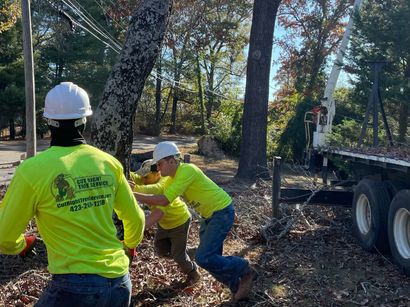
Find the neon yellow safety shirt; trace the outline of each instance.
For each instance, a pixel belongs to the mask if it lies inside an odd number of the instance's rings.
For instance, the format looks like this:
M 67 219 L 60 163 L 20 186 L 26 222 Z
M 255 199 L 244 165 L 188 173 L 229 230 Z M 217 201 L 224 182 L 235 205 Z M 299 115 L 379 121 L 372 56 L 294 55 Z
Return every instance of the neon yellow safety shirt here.
M 113 208 L 124 225 L 124 241 L 127 247 L 134 248 L 142 239 L 145 220 L 144 214 L 138 205 L 127 182 L 121 165 L 114 157 L 92 146 L 83 144 L 78 146 L 66 147 L 54 146 L 21 164 L 16 172 L 0 206 L 0 253 L 9 254 L 18 254 L 24 249 L 25 243 L 22 234 L 31 218 L 35 216 L 39 232 L 46 245 L 48 256 L 48 268 L 50 273 L 55 274 L 79 273 L 96 274 L 109 278 L 120 277 L 127 273 L 129 261 L 123 250 L 122 244 L 116 237 L 116 230 L 112 218 Z
M 196 210 L 204 218 L 210 218 L 214 212 L 224 209 L 232 203 L 231 197 L 221 188 L 203 173 L 196 165 L 181 163 L 178 167 L 174 177 L 169 177 L 164 185 L 164 195 L 171 203 L 177 196 L 183 196 L 188 206 Z
M 157 206 L 153 205 L 149 206 L 150 210 L 153 211 L 157 209 L 161 210 L 164 214 L 162 218 L 158 222 L 161 228 L 169 230 L 175 228 L 184 224 L 187 222 L 191 215 L 185 203 L 178 197 L 167 206 Z M 145 185 L 135 185 L 134 191 L 141 193 L 150 194 L 163 194 L 164 190 L 164 185 L 166 185 L 168 177 L 162 177 L 157 184 Z M 134 182 L 138 182 L 138 175 L 134 174 L 133 178 Z
M 137 185 L 143 185 L 142 177 L 139 175 L 133 172 L 130 172 L 130 180 L 131 180 Z

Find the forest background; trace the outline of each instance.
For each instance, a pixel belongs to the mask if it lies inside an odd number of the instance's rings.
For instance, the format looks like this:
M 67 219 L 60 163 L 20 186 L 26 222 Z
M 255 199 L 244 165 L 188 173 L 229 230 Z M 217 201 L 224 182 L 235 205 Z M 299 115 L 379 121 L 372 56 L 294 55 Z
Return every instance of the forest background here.
M 159 58 L 146 83 L 135 114 L 134 131 L 155 135 L 163 132 L 200 135 L 209 134 L 217 139 L 226 153 L 237 157 L 240 152 L 244 98 L 244 79 L 246 75 L 246 51 L 249 45 L 253 0 L 175 0 Z M 304 121 L 305 112 L 320 104 L 329 70 L 343 34 L 352 5 L 350 0 L 282 0 L 276 18 L 274 46 L 273 63 L 276 69 L 270 84 L 274 90 L 273 97 L 268 103 L 267 156 L 280 155 L 286 159 L 301 161 L 306 144 Z M 107 79 L 123 45 L 132 13 L 141 2 L 136 0 L 84 0 L 38 1 L 31 1 L 35 67 L 37 118 L 37 130 L 40 137 L 47 132 L 47 127 L 41 117 L 45 95 L 51 87 L 63 81 L 73 81 L 86 89 L 95 108 L 101 99 Z M 368 62 L 374 60 L 386 60 L 381 82 L 381 92 L 389 123 L 396 144 L 406 144 L 408 121 L 410 85 L 410 3 L 405 0 L 391 0 L 385 1 L 365 0 L 359 13 L 355 17 L 355 25 L 344 64 L 345 80 L 335 93 L 337 109 L 331 141 L 337 146 L 356 146 L 373 80 L 371 68 Z M 19 127 L 24 127 L 25 109 L 21 14 L 19 1 L 0 0 L 0 129 L 7 128 L 11 139 L 18 137 Z M 385 132 L 381 129 L 379 133 L 381 143 L 385 142 Z

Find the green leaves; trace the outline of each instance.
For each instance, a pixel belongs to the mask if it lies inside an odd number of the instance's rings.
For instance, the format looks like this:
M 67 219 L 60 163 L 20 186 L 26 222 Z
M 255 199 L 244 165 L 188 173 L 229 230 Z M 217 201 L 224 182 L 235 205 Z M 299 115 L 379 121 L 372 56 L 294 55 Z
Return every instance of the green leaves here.
M 350 62 L 349 64 L 355 76 L 352 80 L 353 85 L 352 98 L 363 111 L 373 82 L 373 75 L 366 61 L 377 60 L 384 60 L 388 62 L 384 68 L 381 77 L 381 93 L 384 106 L 388 115 L 388 120 L 399 142 L 404 142 L 408 123 L 408 103 L 410 96 L 410 90 L 407 85 L 410 79 L 410 3 L 406 0 L 394 0 L 381 2 L 374 0 L 364 1 L 359 17 L 356 15 L 357 23 L 353 33 L 351 45 L 348 57 Z

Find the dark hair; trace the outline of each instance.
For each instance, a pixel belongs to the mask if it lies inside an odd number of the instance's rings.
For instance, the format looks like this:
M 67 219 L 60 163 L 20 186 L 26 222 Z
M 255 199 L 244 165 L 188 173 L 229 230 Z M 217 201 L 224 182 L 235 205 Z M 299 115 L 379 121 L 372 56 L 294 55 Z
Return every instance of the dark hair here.
M 168 161 L 169 160 L 172 158 L 173 159 L 177 161 L 177 162 L 180 161 L 181 161 L 181 155 L 179 154 L 174 154 L 176 155 L 171 155 L 163 158 L 163 159 Z
M 157 165 L 156 164 L 152 164 L 150 168 L 150 171 L 153 172 L 158 172 Z

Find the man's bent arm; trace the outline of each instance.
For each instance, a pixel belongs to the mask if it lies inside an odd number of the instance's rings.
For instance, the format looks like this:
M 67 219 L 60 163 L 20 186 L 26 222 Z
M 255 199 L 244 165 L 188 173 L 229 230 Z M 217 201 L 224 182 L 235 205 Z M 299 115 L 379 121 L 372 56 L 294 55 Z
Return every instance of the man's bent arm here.
M 144 193 L 135 192 L 133 193 L 138 202 L 140 202 L 144 203 L 148 205 L 155 205 L 166 206 L 170 203 L 167 198 L 163 195 L 144 194 Z

